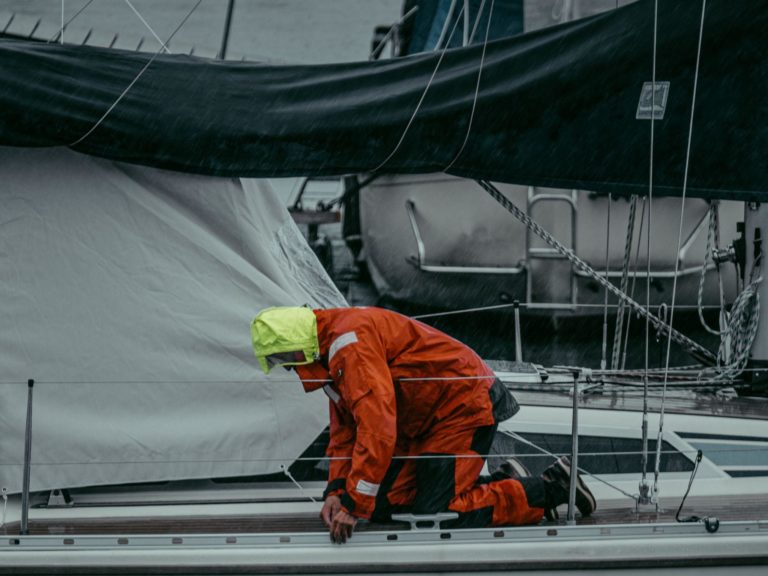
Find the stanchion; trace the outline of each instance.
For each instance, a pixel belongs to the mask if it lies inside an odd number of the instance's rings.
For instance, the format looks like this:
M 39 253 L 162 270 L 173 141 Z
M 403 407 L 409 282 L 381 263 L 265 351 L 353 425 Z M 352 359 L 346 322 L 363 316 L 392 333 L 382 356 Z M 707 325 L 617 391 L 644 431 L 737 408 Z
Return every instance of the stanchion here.
M 21 520 L 20 534 L 25 535 L 29 534 L 28 525 L 29 493 L 30 485 L 31 461 L 32 427 L 33 385 L 34 387 L 34 379 L 28 379 L 28 393 L 25 438 L 25 448 L 23 474 L 22 499 Z
M 578 470 L 578 411 L 579 389 L 579 382 L 580 370 L 573 370 L 573 385 L 572 432 L 571 470 L 569 492 L 569 496 L 567 516 L 567 524 L 575 524 L 575 505 Z

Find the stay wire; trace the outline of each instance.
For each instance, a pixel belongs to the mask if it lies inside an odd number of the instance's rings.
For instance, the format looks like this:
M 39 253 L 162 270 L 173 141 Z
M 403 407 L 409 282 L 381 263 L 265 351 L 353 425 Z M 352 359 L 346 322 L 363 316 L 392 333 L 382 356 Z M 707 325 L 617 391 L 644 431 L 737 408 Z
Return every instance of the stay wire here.
M 677 279 L 680 261 L 679 254 L 682 241 L 688 178 L 689 173 L 691 145 L 698 83 L 706 6 L 706 0 L 702 0 L 702 6 L 694 77 L 685 162 L 680 214 L 677 247 L 675 262 L 675 273 L 673 280 L 669 325 L 672 329 L 674 320 L 677 286 Z M 660 464 L 660 444 L 663 440 L 664 408 L 667 380 L 666 367 L 670 366 L 671 340 L 671 330 L 667 340 L 665 364 L 664 386 L 662 396 L 662 402 L 660 410 L 659 427 L 657 438 L 657 451 L 654 472 L 654 494 L 658 493 L 659 470 Z M 655 92 L 653 99 L 655 103 Z
M 111 113 L 114 109 L 122 100 L 139 79 L 140 79 L 149 67 L 160 54 L 163 49 L 162 47 L 156 52 L 155 52 L 135 77 L 101 117 L 88 131 L 75 141 L 68 145 L 70 147 L 75 147 L 91 135 L 103 122 Z M 167 39 L 165 44 L 169 43 L 171 40 L 197 9 L 203 0 L 197 0 L 197 2 Z
M 389 161 L 399 150 L 415 119 L 431 86 L 438 71 L 455 32 L 464 10 L 463 6 L 450 34 L 450 35 L 445 47 L 441 51 L 440 55 L 426 86 L 399 140 L 394 148 L 388 156 L 377 166 L 369 170 L 369 172 L 377 172 L 386 165 Z
M 447 172 L 454 164 L 463 153 L 467 144 L 469 138 L 475 115 L 479 92 L 489 35 L 495 0 L 491 1 L 485 37 L 483 45 L 473 101 L 468 124 L 464 139 L 459 150 L 449 164 L 442 171 Z M 478 15 L 478 19 L 482 13 L 482 11 Z
M 658 0 L 654 0 L 653 27 L 653 41 L 651 103 L 650 128 L 649 173 L 648 204 L 648 216 L 646 246 L 646 309 L 650 310 L 651 266 L 651 251 L 653 199 L 654 153 L 655 131 L 656 74 L 657 54 L 658 10 Z M 650 348 L 650 319 L 646 316 L 645 329 L 645 337 L 644 360 L 645 371 L 644 380 L 646 384 L 644 388 L 644 404 L 641 423 L 643 454 L 640 487 L 647 487 L 646 469 L 649 440 L 647 430 L 648 407 L 647 402 L 647 388 Z

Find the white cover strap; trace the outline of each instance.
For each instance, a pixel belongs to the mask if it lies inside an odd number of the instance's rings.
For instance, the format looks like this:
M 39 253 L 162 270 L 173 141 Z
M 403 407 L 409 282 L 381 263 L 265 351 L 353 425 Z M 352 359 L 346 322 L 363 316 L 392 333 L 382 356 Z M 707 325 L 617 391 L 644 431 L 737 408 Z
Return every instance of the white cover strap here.
M 325 393 L 333 402 L 338 404 L 338 403 L 340 399 L 340 395 L 329 385 L 325 385 L 324 387 L 323 385 L 323 390 Z

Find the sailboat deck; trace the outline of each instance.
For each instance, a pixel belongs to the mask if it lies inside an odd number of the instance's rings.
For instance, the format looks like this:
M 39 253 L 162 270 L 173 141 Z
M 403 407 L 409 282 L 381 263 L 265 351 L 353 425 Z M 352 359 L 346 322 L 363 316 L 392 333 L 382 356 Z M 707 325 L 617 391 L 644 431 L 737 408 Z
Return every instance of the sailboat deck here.
M 131 517 L 77 518 L 75 510 L 70 518 L 30 519 L 29 528 L 30 535 L 129 535 L 152 534 L 210 534 L 315 533 L 328 531 L 315 513 L 268 514 L 258 515 Z M 680 514 L 681 518 L 695 515 L 701 517 L 715 517 L 722 521 L 765 521 L 768 527 L 768 498 L 761 494 L 713 498 L 707 497 L 689 498 Z M 577 525 L 600 525 L 674 523 L 679 501 L 666 500 L 658 512 L 651 506 L 636 511 L 631 504 L 598 510 L 592 517 L 577 519 Z M 395 522 L 386 524 L 361 522 L 356 531 L 395 531 L 410 530 L 407 524 Z M 20 523 L 14 522 L 0 528 L 0 534 L 11 536 L 19 534 Z M 554 527 L 565 524 L 565 507 L 560 507 L 560 521 L 542 523 Z

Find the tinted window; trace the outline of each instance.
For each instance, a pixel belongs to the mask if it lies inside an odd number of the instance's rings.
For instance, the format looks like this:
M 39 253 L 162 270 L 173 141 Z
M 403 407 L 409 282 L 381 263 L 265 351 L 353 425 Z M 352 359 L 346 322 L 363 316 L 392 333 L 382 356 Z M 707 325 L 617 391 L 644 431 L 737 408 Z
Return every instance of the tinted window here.
M 579 468 L 594 474 L 613 474 L 642 473 L 641 461 L 642 441 L 638 439 L 615 438 L 579 435 Z M 525 464 L 533 475 L 539 475 L 554 459 L 534 447 L 504 433 L 497 433 L 490 454 L 513 455 Z M 561 455 L 569 455 L 571 450 L 571 435 L 525 433 L 519 435 L 533 444 L 542 448 L 551 453 Z M 660 468 L 661 472 L 684 472 L 693 470 L 692 461 L 665 441 L 662 445 Z M 656 439 L 648 441 L 648 455 L 647 472 L 653 472 L 655 459 Z M 494 471 L 505 458 L 491 456 L 488 461 L 490 470 Z

